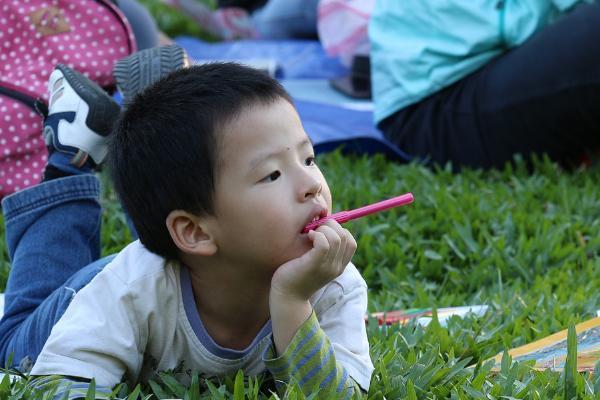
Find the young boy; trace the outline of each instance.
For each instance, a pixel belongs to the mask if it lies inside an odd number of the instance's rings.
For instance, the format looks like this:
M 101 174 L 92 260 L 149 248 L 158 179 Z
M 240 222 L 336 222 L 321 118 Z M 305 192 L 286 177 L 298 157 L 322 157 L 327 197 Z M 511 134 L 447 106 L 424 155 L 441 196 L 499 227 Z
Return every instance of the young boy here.
M 357 245 L 350 233 L 333 220 L 306 234 L 301 231 L 307 223 L 331 213 L 331 193 L 315 161 L 313 149 L 287 93 L 277 82 L 259 72 L 234 64 L 210 64 L 182 69 L 166 77 L 129 101 L 112 134 L 90 130 L 91 110 L 101 105 L 106 115 L 114 115 L 109 102 L 87 79 L 62 65 L 52 74 L 50 113 L 47 131 L 52 151 L 44 183 L 4 199 L 3 206 L 12 269 L 6 291 L 6 310 L 0 326 L 0 352 L 6 361 L 11 353 L 24 370 L 33 361 L 32 375 L 58 374 L 78 383 L 94 378 L 99 387 L 110 388 L 123 381 L 132 384 L 155 378 L 158 371 L 173 371 L 183 383 L 197 370 L 202 377 L 227 376 L 242 368 L 249 376 L 265 373 L 273 377 L 278 388 L 295 381 L 306 394 L 321 389 L 347 398 L 367 390 L 373 369 L 363 317 L 367 306 L 367 285 L 350 261 Z M 99 187 L 91 169 L 107 154 L 114 185 L 140 237 L 113 258 L 92 263 L 99 256 Z M 71 104 L 74 114 L 64 113 Z

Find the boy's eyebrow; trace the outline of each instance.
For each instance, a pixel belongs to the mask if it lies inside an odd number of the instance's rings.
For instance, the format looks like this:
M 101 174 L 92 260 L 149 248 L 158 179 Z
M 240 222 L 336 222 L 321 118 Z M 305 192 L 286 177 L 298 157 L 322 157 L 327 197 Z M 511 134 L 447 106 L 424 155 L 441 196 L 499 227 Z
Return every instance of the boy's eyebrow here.
M 249 162 L 250 166 L 249 170 L 253 170 L 255 168 L 260 164 L 268 159 L 275 158 L 282 153 L 290 149 L 290 147 L 285 147 L 278 150 L 272 152 L 261 154 L 254 158 Z M 295 147 L 300 148 L 310 145 L 312 149 L 312 141 L 307 136 L 306 138 L 297 143 Z

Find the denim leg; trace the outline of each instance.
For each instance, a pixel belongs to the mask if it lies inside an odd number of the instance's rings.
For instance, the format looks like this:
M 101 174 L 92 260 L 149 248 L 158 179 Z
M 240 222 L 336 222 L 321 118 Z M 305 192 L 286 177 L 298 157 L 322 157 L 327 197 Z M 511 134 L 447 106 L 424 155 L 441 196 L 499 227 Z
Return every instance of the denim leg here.
M 7 245 L 12 264 L 5 293 L 5 306 L 4 315 L 0 321 L 0 357 L 5 360 L 14 351 L 14 361 L 18 363 L 25 356 L 35 359 L 45 342 L 54 323 L 60 318 L 78 285 L 87 283 L 102 266 L 98 263 L 82 268 L 98 259 L 100 251 L 100 222 L 101 208 L 98 200 L 100 189 L 98 180 L 92 175 L 79 175 L 52 180 L 6 197 L 2 202 L 5 220 Z
M 260 37 L 266 39 L 312 38 L 317 38 L 317 6 L 318 0 L 269 0 L 265 6 L 255 11 L 252 15 L 252 19 Z

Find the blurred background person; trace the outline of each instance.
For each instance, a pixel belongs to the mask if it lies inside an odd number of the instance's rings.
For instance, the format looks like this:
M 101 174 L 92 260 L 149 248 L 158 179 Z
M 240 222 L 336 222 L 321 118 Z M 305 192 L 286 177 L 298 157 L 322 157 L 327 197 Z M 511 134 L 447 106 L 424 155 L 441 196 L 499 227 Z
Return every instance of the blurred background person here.
M 376 2 L 369 24 L 373 92 L 376 123 L 390 141 L 414 157 L 442 165 L 451 162 L 454 167 L 501 167 L 518 153 L 524 156 L 546 153 L 554 160 L 567 164 L 578 163 L 583 153 L 596 150 L 600 144 L 600 5 L 596 2 L 573 0 L 456 0 L 438 1 L 405 0 Z

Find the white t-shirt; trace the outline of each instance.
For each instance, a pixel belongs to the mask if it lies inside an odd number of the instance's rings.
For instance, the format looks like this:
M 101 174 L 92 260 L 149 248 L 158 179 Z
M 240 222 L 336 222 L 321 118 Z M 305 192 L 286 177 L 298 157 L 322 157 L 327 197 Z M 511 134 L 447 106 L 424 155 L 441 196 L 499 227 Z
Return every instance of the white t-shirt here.
M 264 351 L 272 342 L 270 320 L 261 330 L 247 350 L 238 351 L 220 347 L 210 337 L 203 326 L 195 304 L 188 270 L 177 263 L 170 263 L 149 251 L 137 240 L 125 248 L 87 285 L 76 294 L 63 316 L 54 327 L 31 372 L 32 376 L 56 374 L 94 379 L 98 385 L 111 387 L 123 381 L 133 384 L 155 378 L 157 372 L 172 371 L 182 383 L 188 383 L 192 371 L 197 371 L 201 377 L 223 376 L 243 369 L 247 375 L 258 375 L 266 370 L 262 357 Z M 368 390 L 371 374 L 373 370 L 364 321 L 367 304 L 367 285 L 353 264 L 349 264 L 343 274 L 315 293 L 310 300 L 321 327 L 333 345 L 337 361 L 345 367 L 349 374 L 363 389 Z

